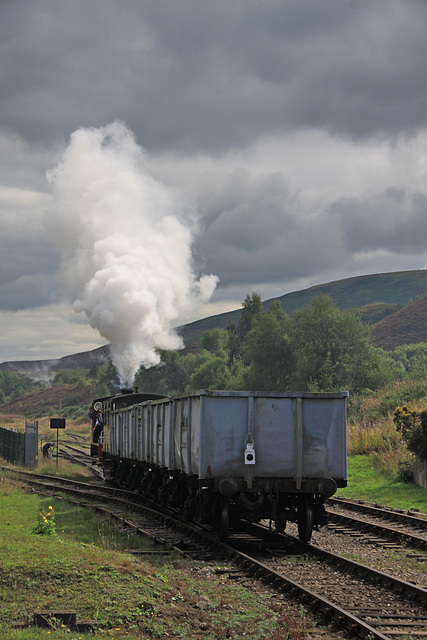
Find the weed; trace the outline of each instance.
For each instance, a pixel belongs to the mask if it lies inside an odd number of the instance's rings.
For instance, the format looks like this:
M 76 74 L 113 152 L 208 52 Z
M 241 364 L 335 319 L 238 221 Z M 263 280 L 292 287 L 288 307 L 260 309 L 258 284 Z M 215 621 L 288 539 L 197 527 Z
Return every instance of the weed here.
M 49 506 L 47 514 L 40 510 L 38 514 L 38 520 L 35 526 L 29 531 L 33 534 L 44 535 L 56 535 L 56 527 L 53 507 Z
M 289 612 L 286 612 L 281 614 L 277 621 L 277 628 L 272 637 L 272 640 L 303 640 L 306 636 L 306 629 L 304 619 L 296 616 Z
M 2 470 L 0 473 L 0 495 L 4 496 L 12 494 L 16 489 L 15 485 L 13 483 L 6 473 Z

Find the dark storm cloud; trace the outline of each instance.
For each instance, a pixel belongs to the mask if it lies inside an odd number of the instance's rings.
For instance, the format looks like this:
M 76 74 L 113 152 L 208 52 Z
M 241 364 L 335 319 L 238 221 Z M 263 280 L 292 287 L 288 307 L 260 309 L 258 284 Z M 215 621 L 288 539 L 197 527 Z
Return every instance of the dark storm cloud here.
M 29 239 L 21 240 L 3 236 L 0 240 L 1 267 L 0 274 L 0 309 L 4 311 L 14 311 L 33 308 L 39 306 L 49 304 L 58 300 L 58 292 L 56 288 L 54 273 L 58 270 L 59 259 L 46 244 L 38 240 L 34 242 Z
M 80 0 L 62 4 L 54 0 L 20 0 L 3 2 L 0 9 L 1 58 L 3 62 L 1 125 L 31 140 L 65 139 L 78 126 L 101 126 L 118 117 L 125 121 L 148 149 L 219 150 L 227 146 L 249 144 L 259 136 L 315 126 L 352 137 L 409 133 L 427 122 L 427 88 L 424 75 L 427 45 L 424 30 L 427 6 L 421 1 L 379 0 L 375 3 L 338 0 L 317 3 L 310 0 L 257 2 L 249 0 L 179 0 L 146 1 Z
M 245 170 L 236 170 L 224 178 L 222 186 L 218 175 L 213 189 L 199 191 L 198 208 L 202 212 L 205 225 L 197 245 L 198 252 L 204 256 L 211 269 L 219 276 L 221 284 L 226 287 L 234 282 L 246 283 L 279 282 L 288 279 L 305 277 L 314 272 L 320 272 L 337 265 L 344 260 L 338 226 L 330 224 L 326 215 L 303 210 L 297 194 L 292 194 L 287 181 L 283 175 L 278 173 L 255 176 Z
M 45 172 L 58 165 L 73 133 L 84 127 L 103 127 L 117 121 L 125 122 L 143 149 L 148 172 L 166 188 L 188 195 L 201 228 L 194 245 L 194 260 L 200 272 L 221 277 L 212 304 L 230 301 L 237 307 L 253 286 L 264 297 L 354 274 L 425 267 L 426 207 L 427 84 L 425 72 L 427 3 L 423 0 L 129 0 L 72 0 L 0 0 L 0 154 L 0 311 L 24 310 L 22 323 L 36 317 L 42 329 L 55 327 L 58 335 L 72 333 L 76 342 L 91 343 L 94 335 L 74 330 L 64 310 L 60 329 L 55 317 L 61 292 L 58 288 L 59 259 L 49 241 L 46 215 L 52 204 L 52 191 Z M 0 313 L 5 325 L 0 345 L 9 343 L 10 317 Z M 123 222 L 122 211 L 117 212 L 117 225 Z
M 2 311 L 17 311 L 29 309 L 33 309 L 58 302 L 59 300 L 58 296 L 54 294 L 56 284 L 55 279 L 51 274 L 47 273 L 41 273 L 43 274 L 16 276 L 12 282 L 0 283 L 0 307 Z
M 351 252 L 365 251 L 380 249 L 396 253 L 422 252 L 425 248 L 427 233 L 427 196 L 422 193 L 407 194 L 403 189 L 390 188 L 378 195 L 370 198 L 342 198 L 331 207 L 331 212 L 337 221 L 341 220 L 346 249 Z

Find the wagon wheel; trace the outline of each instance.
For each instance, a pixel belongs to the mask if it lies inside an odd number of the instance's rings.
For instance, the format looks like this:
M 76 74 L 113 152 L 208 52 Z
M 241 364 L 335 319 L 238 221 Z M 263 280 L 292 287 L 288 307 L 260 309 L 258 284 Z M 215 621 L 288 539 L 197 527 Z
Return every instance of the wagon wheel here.
M 298 535 L 300 539 L 303 543 L 309 542 L 311 538 L 313 527 L 314 519 L 314 515 L 313 504 L 310 496 L 307 498 L 301 500 L 298 506 L 298 514 L 297 518 L 298 530 Z
M 185 517 L 188 521 L 192 521 L 195 516 L 197 512 L 197 505 L 198 491 L 194 489 L 194 487 L 189 486 L 187 492 L 186 499 L 184 505 L 184 513 Z
M 226 541 L 228 537 L 229 529 L 230 513 L 230 509 L 229 498 L 224 496 L 220 496 L 217 505 L 217 509 L 215 526 L 218 536 L 221 541 Z
M 282 517 L 277 517 L 275 520 L 275 529 L 277 533 L 283 533 L 285 530 L 287 522 L 286 518 Z

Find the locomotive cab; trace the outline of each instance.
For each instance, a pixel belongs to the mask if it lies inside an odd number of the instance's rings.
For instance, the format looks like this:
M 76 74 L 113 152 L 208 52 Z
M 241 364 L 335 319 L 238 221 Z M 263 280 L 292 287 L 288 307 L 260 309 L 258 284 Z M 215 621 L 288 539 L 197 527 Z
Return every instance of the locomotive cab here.
M 89 413 L 91 420 L 91 456 L 101 458 L 108 456 L 110 449 L 110 441 L 111 423 L 112 415 L 134 405 L 151 400 L 156 400 L 165 398 L 166 396 L 159 394 L 147 392 L 139 392 L 138 387 L 131 389 L 124 388 L 117 394 L 113 396 L 107 396 L 95 399 L 92 404 Z

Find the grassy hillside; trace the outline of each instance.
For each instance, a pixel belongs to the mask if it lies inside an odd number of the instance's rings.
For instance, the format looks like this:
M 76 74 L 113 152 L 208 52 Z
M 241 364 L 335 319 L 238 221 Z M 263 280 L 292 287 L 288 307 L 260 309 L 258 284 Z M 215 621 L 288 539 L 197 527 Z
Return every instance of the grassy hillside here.
M 64 370 L 82 369 L 87 371 L 96 366 L 107 364 L 110 356 L 110 352 L 109 345 L 104 345 L 93 350 L 70 355 L 57 359 L 4 362 L 0 364 L 0 370 L 4 372 L 16 373 L 25 375 L 29 373 L 34 380 L 47 381 L 51 378 L 51 374 Z
M 337 281 L 322 285 L 314 286 L 304 290 L 288 293 L 281 297 L 268 300 L 263 303 L 264 310 L 268 309 L 275 300 L 279 300 L 283 309 L 287 313 L 292 313 L 295 309 L 303 307 L 310 303 L 317 295 L 324 294 L 330 296 L 336 306 L 343 310 L 358 309 L 363 310 L 364 319 L 371 324 L 376 322 L 405 305 L 417 299 L 427 295 L 427 270 L 418 270 L 361 276 Z M 216 328 L 225 329 L 230 319 L 237 323 L 241 315 L 241 308 L 233 311 L 202 319 L 184 326 L 181 330 L 182 335 L 186 344 L 198 342 L 205 331 Z
M 383 319 L 392 314 L 396 312 L 406 305 L 401 304 L 381 303 L 373 303 L 367 305 L 363 307 L 358 308 L 362 321 L 366 324 L 370 325 L 374 325 Z
M 412 344 L 422 342 L 427 342 L 427 295 L 419 299 L 406 305 L 396 312 L 382 319 L 373 326 L 372 333 L 372 338 L 375 345 L 386 350 L 391 350 L 402 344 Z
M 4 423 L 4 416 L 21 416 L 25 418 L 32 419 L 40 418 L 40 416 L 67 416 L 71 409 L 74 415 L 76 406 L 81 408 L 81 419 L 87 422 L 87 413 L 93 399 L 96 395 L 94 387 L 88 384 L 84 385 L 77 383 L 55 386 L 37 387 L 26 392 L 13 400 L 8 401 L 0 405 L 0 415 L 3 421 L 2 426 L 9 426 Z
M 295 310 L 309 304 L 317 295 L 324 294 L 329 295 L 336 306 L 343 310 L 359 310 L 364 322 L 375 327 L 374 338 L 375 344 L 386 349 L 391 349 L 400 344 L 414 343 L 427 341 L 427 332 L 423 308 L 415 304 L 427 295 L 427 270 L 417 270 L 355 277 L 341 280 L 290 293 L 280 297 L 264 301 L 263 306 L 265 312 L 275 300 L 279 300 L 284 311 L 289 314 Z M 0 364 L 0 371 L 29 375 L 33 380 L 47 381 L 59 370 L 80 368 L 87 371 L 94 365 L 106 364 L 109 357 L 109 345 L 87 352 L 79 353 L 54 360 L 5 362 Z M 233 311 L 205 318 L 186 325 L 180 328 L 186 347 L 185 352 L 194 352 L 204 332 L 217 328 L 225 329 L 230 319 L 238 324 L 242 308 Z M 414 305 L 406 315 L 404 307 L 412 302 Z
M 405 304 L 427 294 L 427 270 L 411 271 L 377 274 L 355 277 L 313 287 L 303 291 L 288 294 L 279 298 L 285 311 L 289 312 L 298 307 L 305 306 L 317 295 L 326 294 L 332 297 L 335 305 L 342 309 L 351 309 L 363 307 L 367 305 L 380 303 L 391 304 Z

